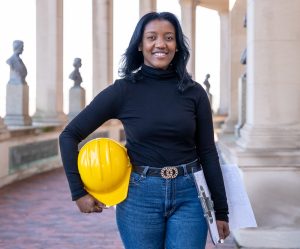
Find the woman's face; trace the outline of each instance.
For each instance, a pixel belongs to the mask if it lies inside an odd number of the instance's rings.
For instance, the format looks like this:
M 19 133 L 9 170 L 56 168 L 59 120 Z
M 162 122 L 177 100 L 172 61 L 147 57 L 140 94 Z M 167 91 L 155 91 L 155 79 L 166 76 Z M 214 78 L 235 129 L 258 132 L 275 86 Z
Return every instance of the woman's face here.
M 139 49 L 143 54 L 144 60 L 144 64 L 151 67 L 156 68 L 163 69 L 167 69 L 174 57 L 176 52 L 176 42 L 175 29 L 173 25 L 169 21 L 163 20 L 153 20 L 146 25 L 144 31 L 141 44 L 140 43 Z

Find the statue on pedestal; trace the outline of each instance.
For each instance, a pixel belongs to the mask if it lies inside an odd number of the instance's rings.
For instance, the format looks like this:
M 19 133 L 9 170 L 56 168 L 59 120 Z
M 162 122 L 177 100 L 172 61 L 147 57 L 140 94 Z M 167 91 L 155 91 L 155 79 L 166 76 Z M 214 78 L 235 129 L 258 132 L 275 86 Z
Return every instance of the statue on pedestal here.
M 75 58 L 73 63 L 74 69 L 74 70 L 69 76 L 70 79 L 74 81 L 74 87 L 80 87 L 81 82 L 82 84 L 82 79 L 81 75 L 79 71 L 79 69 L 82 65 L 81 63 L 81 59 L 79 58 Z
M 211 108 L 212 110 L 212 103 L 213 97 L 211 93 L 210 92 L 210 84 L 209 82 L 210 74 L 207 74 L 204 82 L 202 83 L 205 85 L 206 89 L 205 89 L 208 96 Z M 212 111 L 213 113 L 213 110 Z
M 8 83 L 11 84 L 27 84 L 25 80 L 25 79 L 27 75 L 27 70 L 21 58 L 19 57 L 22 53 L 24 48 L 24 44 L 23 41 L 19 40 L 15 40 L 14 42 L 13 40 L 13 54 L 6 62 L 10 67 L 10 78 Z
M 82 82 L 82 78 L 79 69 L 82 66 L 80 58 L 75 58 L 73 64 L 74 68 L 73 72 L 69 75 L 69 78 L 74 81 L 74 85 L 70 88 L 69 93 L 69 115 L 68 113 L 69 120 L 72 120 L 85 106 L 85 89 L 80 85 Z
M 206 77 L 205 81 L 202 83 L 205 85 L 207 94 L 211 93 L 210 92 L 210 84 L 208 80 L 209 80 L 210 76 L 210 74 L 207 74 Z

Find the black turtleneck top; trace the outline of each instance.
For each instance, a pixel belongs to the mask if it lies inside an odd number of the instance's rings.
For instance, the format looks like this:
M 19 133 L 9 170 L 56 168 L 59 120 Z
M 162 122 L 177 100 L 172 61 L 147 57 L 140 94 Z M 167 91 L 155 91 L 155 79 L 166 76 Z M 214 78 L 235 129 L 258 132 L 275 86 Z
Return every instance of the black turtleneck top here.
M 62 160 L 69 183 L 73 201 L 88 193 L 84 189 L 77 167 L 78 143 L 109 119 L 119 119 L 123 124 L 126 136 L 126 146 L 132 165 L 146 165 L 154 167 L 163 167 L 169 165 L 177 165 L 189 162 L 199 158 L 204 171 L 208 186 L 210 189 L 216 212 L 217 219 L 227 221 L 228 208 L 223 180 L 215 145 L 211 109 L 206 92 L 200 84 L 196 84 L 182 92 L 178 91 L 178 81 L 177 74 L 172 70 L 160 70 L 143 65 L 135 80 L 119 79 L 98 94 L 86 108 L 68 124 L 60 136 L 60 144 Z

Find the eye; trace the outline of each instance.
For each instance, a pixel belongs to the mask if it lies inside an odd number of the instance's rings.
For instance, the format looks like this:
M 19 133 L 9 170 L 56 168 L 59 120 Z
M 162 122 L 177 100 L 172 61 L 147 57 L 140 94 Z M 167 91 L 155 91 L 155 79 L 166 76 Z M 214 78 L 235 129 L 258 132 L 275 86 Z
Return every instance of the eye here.
M 166 39 L 167 41 L 171 41 L 175 39 L 174 38 L 173 36 L 167 36 Z
M 156 37 L 153 35 L 149 36 L 147 36 L 146 39 L 151 41 L 155 40 Z

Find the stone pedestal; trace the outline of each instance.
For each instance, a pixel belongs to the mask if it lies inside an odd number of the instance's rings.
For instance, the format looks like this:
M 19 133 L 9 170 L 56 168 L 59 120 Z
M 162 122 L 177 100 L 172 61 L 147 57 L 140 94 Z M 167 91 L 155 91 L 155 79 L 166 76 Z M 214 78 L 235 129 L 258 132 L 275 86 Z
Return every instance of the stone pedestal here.
M 68 119 L 71 120 L 85 107 L 85 101 L 86 103 L 85 96 L 86 96 L 85 89 L 80 86 L 73 86 L 69 91 L 69 110 Z
M 243 76 L 239 78 L 238 87 L 238 122 L 235 126 L 235 134 L 238 138 L 240 135 L 240 130 L 244 125 L 246 121 L 246 84 L 247 82 L 246 77 L 244 74 Z
M 5 124 L 4 125 L 4 121 L 0 116 L 0 140 L 1 140 L 5 139 L 9 137 L 9 133 Z
M 27 126 L 32 124 L 32 121 L 29 115 L 29 88 L 27 84 L 7 84 L 6 101 L 6 115 L 4 119 L 5 124 L 9 126 Z

